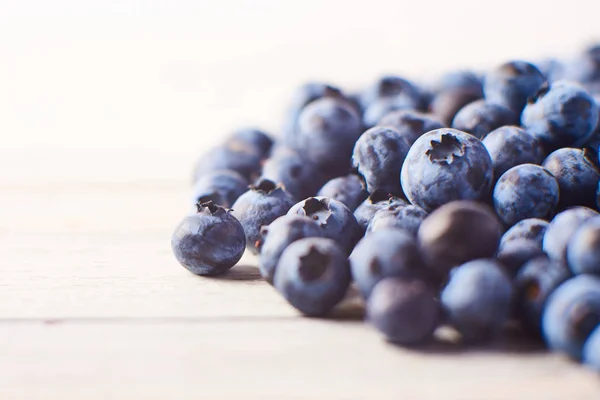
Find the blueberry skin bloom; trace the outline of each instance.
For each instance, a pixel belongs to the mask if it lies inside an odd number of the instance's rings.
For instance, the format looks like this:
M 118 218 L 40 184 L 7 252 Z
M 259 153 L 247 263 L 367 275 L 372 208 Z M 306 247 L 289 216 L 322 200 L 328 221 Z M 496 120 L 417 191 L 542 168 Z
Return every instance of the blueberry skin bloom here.
M 597 212 L 589 208 L 583 207 L 574 207 L 558 214 L 553 218 L 544 235 L 543 242 L 543 249 L 548 256 L 561 262 L 566 263 L 566 257 L 567 247 L 572 237 L 580 226 L 589 219 L 598 216 Z
M 519 119 L 517 114 L 513 111 L 499 104 L 492 103 L 483 99 L 468 104 L 459 111 L 454 118 L 451 127 L 471 134 L 479 139 L 483 138 L 490 132 L 502 126 L 509 125 L 518 125 Z
M 580 228 L 578 228 L 570 240 L 567 249 L 567 258 L 568 264 L 574 274 L 591 274 L 600 275 L 600 217 L 595 217 L 585 222 Z
M 171 242 L 172 249 L 176 258 L 186 269 L 195 274 L 209 276 L 219 275 L 225 272 L 235 265 L 241 258 L 244 252 L 246 242 L 243 228 L 239 221 L 227 210 L 210 202 L 198 205 L 198 212 L 188 216 L 178 225 L 172 235 Z
M 349 258 L 353 278 L 363 298 L 368 298 L 376 284 L 383 279 L 389 277 L 426 278 L 425 267 L 416 240 L 406 232 L 397 230 L 379 230 L 364 237 L 355 247 Z
M 501 239 L 500 248 L 501 249 L 509 243 L 513 241 L 518 241 L 522 240 L 531 241 L 541 248 L 542 248 L 543 238 L 547 228 L 549 226 L 549 222 L 536 218 L 528 218 L 530 219 L 525 219 L 517 223 L 505 232 Z
M 428 214 L 424 210 L 417 206 L 412 205 L 402 206 L 393 206 L 377 211 L 368 225 L 366 232 L 367 234 L 384 229 L 400 229 L 416 237 L 419 227 Z
M 317 165 L 327 177 L 340 176 L 348 172 L 354 144 L 362 132 L 362 126 L 359 115 L 347 102 L 332 98 L 324 98 L 311 103 L 300 113 L 296 146 L 302 155 L 309 161 Z
M 260 273 L 267 282 L 272 283 L 275 273 L 277 264 L 284 250 L 292 243 L 298 240 L 309 237 L 323 237 L 323 232 L 313 220 L 305 217 L 285 215 L 278 218 L 267 227 L 262 227 L 261 232 L 262 240 L 263 244 L 260 251 L 259 266 Z
M 424 133 L 437 129 L 443 128 L 444 124 L 432 115 L 426 114 L 413 110 L 397 110 L 384 115 L 379 121 L 377 126 L 381 127 L 392 128 L 399 132 L 402 137 L 411 145 Z
M 535 94 L 542 84 L 546 82 L 545 76 L 541 73 L 539 69 L 532 64 L 522 61 L 510 61 L 491 71 L 485 76 L 484 85 L 484 91 L 485 99 L 490 102 L 500 104 L 512 110 L 516 113 L 520 115 L 527 102 L 527 99 Z
M 595 154 L 587 150 L 583 150 L 575 148 L 563 148 L 555 151 L 548 156 L 541 165 L 555 176 L 560 188 L 560 204 L 561 208 L 579 205 L 590 207 L 595 207 L 596 190 L 600 179 L 600 173 L 595 163 Z
M 353 211 L 368 197 L 369 193 L 365 190 L 363 181 L 356 175 L 351 174 L 341 177 L 335 178 L 327 182 L 317 193 L 317 197 L 327 197 L 341 202 Z
M 553 212 L 559 201 L 559 185 L 553 175 L 547 170 L 537 165 L 531 164 L 522 164 L 510 169 L 500 177 L 494 189 L 493 196 L 494 207 L 498 216 L 507 227 L 527 218 L 546 218 Z
M 364 231 L 378 210 L 386 209 L 392 206 L 397 207 L 408 206 L 407 202 L 399 198 L 391 196 L 382 191 L 375 191 L 354 211 L 354 215 L 363 232 Z
M 387 193 L 399 195 L 403 192 L 400 186 L 400 172 L 405 159 L 410 147 L 408 142 L 396 129 L 388 128 L 374 127 L 363 133 L 356 143 L 354 149 L 352 159 L 353 166 L 356 167 L 366 182 L 367 190 L 371 193 L 378 189 L 382 190 Z
M 486 206 L 477 202 L 463 201 L 458 201 L 447 204 L 430 214 L 419 227 L 418 238 L 422 254 L 428 266 L 438 272 L 444 278 L 452 268 L 474 259 L 487 258 L 492 258 L 496 253 L 503 229 L 495 214 Z
M 237 198 L 247 190 L 248 182 L 245 178 L 238 173 L 232 170 L 221 170 L 211 172 L 204 175 L 199 178 L 194 185 L 192 198 L 194 203 L 203 203 L 211 201 L 215 204 L 226 208 L 230 208 Z
M 583 345 L 594 329 L 600 326 L 600 278 L 589 275 L 578 275 L 560 285 L 549 297 L 542 318 L 542 328 L 545 341 L 551 350 L 564 353 L 577 360 L 581 360 Z
M 324 236 L 334 240 L 349 254 L 354 246 L 360 238 L 361 234 L 360 228 L 352 212 L 341 202 L 331 199 L 323 197 L 312 197 L 294 205 L 289 211 L 287 215 L 298 215 L 310 218 L 323 230 Z
M 474 200 L 481 199 L 489 193 L 493 179 L 492 159 L 480 140 L 469 134 L 453 129 L 444 128 L 429 132 L 420 137 L 410 149 L 403 165 L 401 173 L 401 182 L 404 192 L 411 203 L 419 206 L 428 212 L 454 200 Z
M 318 238 L 306 238 L 294 242 L 284 251 L 278 263 L 274 280 L 274 285 L 277 291 L 284 296 L 289 303 L 307 316 L 323 316 L 332 310 L 344 297 L 351 280 L 349 264 L 346 255 L 336 242 L 330 239 Z
M 558 81 L 551 84 L 544 84 L 528 102 L 521 116 L 521 123 L 527 131 L 542 142 L 549 153 L 557 148 L 571 146 L 578 147 L 587 141 L 595 128 L 598 121 L 598 108 L 593 99 L 585 90 L 573 83 L 562 81 Z
M 500 264 L 493 260 L 485 259 L 479 259 L 464 264 L 452 271 L 449 282 L 441 294 L 441 303 L 451 323 L 467 340 L 472 341 L 487 339 L 498 333 L 506 322 L 509 316 L 513 291 L 512 283 Z
M 583 353 L 583 360 L 584 364 L 596 371 L 600 373 L 600 326 L 594 330 L 586 342 L 584 346 Z
M 521 128 L 514 126 L 503 126 L 489 133 L 482 141 L 492 159 L 495 179 L 497 179 L 512 167 L 522 164 L 541 164 L 545 156 L 543 148 L 541 144 L 538 140 Z
M 262 242 L 260 232 L 261 227 L 269 224 L 279 217 L 286 214 L 295 202 L 291 195 L 284 190 L 281 186 L 277 186 L 274 182 L 267 180 L 261 180 L 249 190 L 238 198 L 233 206 L 232 214 L 238 219 L 243 227 L 246 237 L 246 244 L 249 250 L 255 255 L 259 253 Z
M 394 277 L 384 279 L 376 285 L 371 296 L 368 300 L 366 309 L 367 319 L 376 329 L 381 332 L 388 341 L 402 345 L 414 345 L 430 339 L 440 323 L 441 317 L 440 308 L 433 292 L 424 282 L 415 279 Z

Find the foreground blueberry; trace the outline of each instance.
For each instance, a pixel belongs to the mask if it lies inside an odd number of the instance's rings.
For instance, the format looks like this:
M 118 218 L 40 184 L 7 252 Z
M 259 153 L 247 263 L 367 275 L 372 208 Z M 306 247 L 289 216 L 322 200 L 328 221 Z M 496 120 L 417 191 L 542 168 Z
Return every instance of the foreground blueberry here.
M 399 198 L 387 194 L 383 191 L 375 191 L 354 211 L 354 215 L 359 225 L 363 231 L 366 230 L 368 225 L 374 216 L 379 210 L 386 209 L 390 207 L 399 207 L 408 206 L 407 202 Z
M 584 346 L 583 351 L 583 360 L 584 364 L 598 372 L 600 372 L 600 325 L 592 333 L 589 337 Z
M 479 200 L 489 193 L 493 179 L 493 172 L 492 161 L 488 152 L 481 142 L 470 134 L 453 129 L 444 128 L 429 132 L 421 136 L 410 149 L 403 165 L 401 175 L 401 182 L 403 190 L 410 202 L 429 212 L 438 207 L 454 200 Z
M 597 212 L 589 208 L 583 207 L 575 207 L 558 214 L 553 218 L 544 235 L 543 242 L 543 250 L 552 258 L 560 261 L 566 264 L 566 253 L 568 244 L 576 231 L 585 221 L 594 217 L 599 216 Z
M 356 143 L 353 151 L 352 162 L 354 166 L 363 177 L 366 183 L 367 189 L 370 193 L 379 190 L 397 195 L 402 194 L 402 189 L 400 186 L 400 172 L 405 159 L 410 147 L 409 143 L 399 132 L 392 128 L 374 127 L 363 133 Z
M 344 297 L 350 283 L 351 278 L 349 265 L 344 251 L 332 239 L 316 238 L 305 238 L 294 242 L 285 249 L 278 262 L 274 279 L 274 285 L 278 292 L 282 294 L 287 301 L 304 314 L 310 316 L 323 316 L 333 309 Z
M 503 174 L 511 168 L 521 164 L 540 164 L 544 158 L 544 151 L 542 145 L 538 140 L 521 128 L 514 126 L 504 126 L 490 132 L 482 141 L 490 155 L 492 160 L 494 171 L 494 176 L 496 180 Z
M 600 278 L 587 275 L 579 275 L 561 284 L 549 297 L 542 318 L 542 328 L 544 337 L 548 346 L 552 350 L 564 353 L 577 360 L 582 359 L 582 347 L 594 329 L 600 326 Z
M 176 228 L 171 239 L 171 246 L 177 260 L 187 269 L 195 274 L 211 276 L 222 274 L 235 265 L 242 257 L 246 244 L 244 231 L 239 221 L 227 210 L 210 202 L 198 205 L 198 212 L 185 218 Z
M 323 231 L 313 220 L 308 218 L 294 215 L 285 215 L 278 218 L 268 226 L 261 229 L 262 243 L 259 261 L 259 269 L 262 276 L 267 282 L 272 283 L 275 273 L 277 264 L 284 250 L 292 243 L 298 240 L 309 237 L 323 237 Z
M 506 226 L 511 226 L 522 220 L 529 218 L 546 218 L 552 214 L 558 204 L 560 195 L 558 182 L 548 170 L 537 165 L 531 164 L 522 164 L 510 169 L 500 177 L 494 189 L 493 198 L 496 213 Z
M 432 130 L 439 129 L 444 127 L 443 123 L 432 115 L 426 114 L 413 110 L 398 110 L 389 113 L 382 117 L 377 124 L 380 127 L 394 128 L 411 145 L 423 134 Z
M 211 201 L 215 204 L 226 208 L 230 208 L 237 198 L 247 190 L 248 182 L 245 178 L 238 173 L 232 170 L 218 170 L 203 175 L 195 182 L 193 190 L 193 198 L 194 204 L 201 203 L 205 203 Z
M 552 151 L 561 147 L 571 146 L 578 147 L 587 141 L 595 128 L 598 121 L 598 109 L 592 97 L 580 87 L 569 82 L 559 81 L 550 84 L 544 84 L 528 102 L 521 116 L 521 122 L 528 132 L 540 140 L 544 145 L 547 151 Z
M 381 280 L 388 277 L 425 278 L 427 274 L 416 240 L 409 234 L 403 231 L 395 230 L 380 230 L 365 236 L 355 247 L 349 258 L 353 277 L 359 290 L 364 298 L 368 298 L 374 286 Z
M 433 291 L 422 281 L 417 279 L 393 277 L 384 279 L 376 285 L 367 303 L 367 320 L 384 335 L 388 341 L 403 345 L 411 345 L 419 343 L 431 338 L 441 319 L 441 313 Z
M 399 229 L 407 232 L 414 236 L 416 236 L 420 225 L 427 216 L 426 212 L 418 206 L 412 205 L 400 206 L 392 205 L 381 210 L 377 211 L 368 225 L 366 232 L 369 233 L 375 232 L 384 229 Z
M 527 99 L 535 94 L 542 84 L 547 80 L 537 67 L 527 62 L 521 61 L 510 61 L 491 71 L 485 76 L 484 85 L 484 91 L 486 100 L 490 102 L 500 104 L 520 114 L 527 103 Z
M 560 204 L 561 208 L 580 205 L 580 206 L 595 207 L 596 190 L 600 179 L 600 172 L 596 164 L 597 155 L 590 151 L 573 148 L 562 148 L 551 153 L 544 161 L 542 165 L 555 176 L 560 188 Z
M 466 105 L 457 113 L 452 122 L 452 128 L 454 128 L 469 133 L 480 139 L 484 138 L 488 133 L 502 126 L 509 125 L 517 125 L 519 121 L 518 116 L 515 112 L 499 104 L 497 104 L 481 99 Z
M 323 230 L 324 236 L 334 240 L 349 254 L 356 243 L 359 239 L 361 233 L 360 228 L 352 212 L 341 202 L 331 199 L 323 197 L 312 197 L 294 205 L 289 211 L 287 215 L 298 215 L 310 218 Z
M 501 239 L 500 248 L 501 248 L 508 244 L 509 242 L 517 240 L 525 240 L 534 242 L 540 248 L 542 248 L 543 237 L 549 224 L 547 221 L 535 218 L 528 218 L 530 219 L 525 219 L 517 223 L 504 233 Z
M 442 277 L 446 276 L 451 269 L 466 262 L 476 259 L 494 257 L 502 234 L 502 226 L 493 212 L 485 205 L 479 203 L 467 201 L 458 201 L 447 204 L 432 213 L 419 225 L 418 238 L 423 256 L 428 266 L 439 272 Z
M 350 174 L 345 176 L 332 179 L 325 184 L 317 193 L 317 197 L 327 197 L 339 201 L 348 207 L 349 211 L 354 211 L 369 195 L 365 189 L 362 180 L 356 175 Z M 310 197 L 311 196 L 306 196 L 303 198 Z
M 600 216 L 589 219 L 577 229 L 569 241 L 567 249 L 567 258 L 568 264 L 574 274 L 591 274 L 600 275 Z
M 294 203 L 293 197 L 281 187 L 268 180 L 260 180 L 257 184 L 237 199 L 233 206 L 232 214 L 238 219 L 243 227 L 246 237 L 246 244 L 249 250 L 254 254 L 258 254 L 262 243 L 260 232 L 261 227 L 269 224 L 279 217 L 287 213 Z
M 509 316 L 513 290 L 511 281 L 500 265 L 495 260 L 479 259 L 464 264 L 452 271 L 449 282 L 441 294 L 441 302 L 451 324 L 456 327 L 466 340 L 473 341 L 488 339 L 498 333 L 507 321 Z
M 515 291 L 515 314 L 517 318 L 528 331 L 537 335 L 541 334 L 541 323 L 542 313 L 548 297 L 559 285 L 571 277 L 567 267 L 562 263 L 551 259 L 546 256 L 540 256 L 526 263 L 518 273 L 514 279 Z

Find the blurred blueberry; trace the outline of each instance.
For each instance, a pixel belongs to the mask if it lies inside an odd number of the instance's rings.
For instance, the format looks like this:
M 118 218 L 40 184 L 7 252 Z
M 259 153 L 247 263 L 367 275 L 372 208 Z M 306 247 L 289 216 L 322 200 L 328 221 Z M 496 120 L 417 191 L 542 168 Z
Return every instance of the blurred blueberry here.
M 242 175 L 232 170 L 217 170 L 201 176 L 194 185 L 192 198 L 194 203 L 203 203 L 211 201 L 215 204 L 226 208 L 230 208 L 237 198 L 247 190 L 248 182 Z
M 577 229 L 569 241 L 567 249 L 567 258 L 568 264 L 574 274 L 591 274 L 600 275 L 600 215 L 588 220 Z
M 233 139 L 220 146 L 215 147 L 206 152 L 198 161 L 195 167 L 193 179 L 194 183 L 204 175 L 222 170 L 232 170 L 238 173 L 250 182 L 256 179 L 260 174 L 262 167 L 261 163 L 263 158 L 262 154 L 253 146 L 239 140 Z
M 553 82 L 559 80 L 564 79 L 565 71 L 565 63 L 557 59 L 553 58 L 548 58 L 535 63 L 535 64 L 541 73 L 546 77 L 549 82 Z
M 419 227 L 423 220 L 427 217 L 427 213 L 419 207 L 414 205 L 400 206 L 396 205 L 392 205 L 376 212 L 372 219 L 369 223 L 367 227 L 366 233 L 370 233 L 385 229 L 400 229 L 405 231 L 414 236 L 417 234 Z
M 354 211 L 354 215 L 359 225 L 364 232 L 377 211 L 392 206 L 406 206 L 409 204 L 402 199 L 390 195 L 382 191 L 375 191 Z
M 253 147 L 259 154 L 260 152 L 262 158 L 266 158 L 268 156 L 271 149 L 273 145 L 273 140 L 268 134 L 263 131 L 256 128 L 244 128 L 238 130 L 234 132 L 229 140 L 234 140 L 242 142 L 247 144 Z
M 513 111 L 499 104 L 496 104 L 486 100 L 482 99 L 468 104 L 458 111 L 452 122 L 452 128 L 460 130 L 471 134 L 479 139 L 483 139 L 488 133 L 502 126 L 509 125 L 518 125 L 519 120 L 518 115 Z
M 598 326 L 590 335 L 588 339 L 585 343 L 583 350 L 583 361 L 585 365 L 589 367 L 598 372 L 600 372 L 600 326 Z
M 422 94 L 420 89 L 416 85 L 401 77 L 389 75 L 381 77 L 372 85 L 363 92 L 361 96 L 361 103 L 365 109 L 370 105 L 380 99 L 398 99 L 398 100 L 412 105 L 412 108 L 419 108 L 422 100 Z
M 534 242 L 538 247 L 542 248 L 543 238 L 549 224 L 550 223 L 544 220 L 535 218 L 528 218 L 530 219 L 525 219 L 517 223 L 505 232 L 501 239 L 500 249 L 512 241 L 525 240 Z
M 592 218 L 598 216 L 598 212 L 586 207 L 574 207 L 558 214 L 553 218 L 545 232 L 543 240 L 543 249 L 550 257 L 566 264 L 566 252 L 568 244 L 576 230 L 587 220 Z
M 370 128 L 378 124 L 381 119 L 389 113 L 404 110 L 415 110 L 416 107 L 413 101 L 402 96 L 397 97 L 379 98 L 368 104 L 364 110 L 362 121 L 365 128 Z
M 474 91 L 470 89 L 450 89 L 442 91 L 435 96 L 432 100 L 429 107 L 429 111 L 438 118 L 445 126 L 450 126 L 456 115 L 459 111 L 467 105 L 472 103 L 482 98 L 482 93 L 479 91 Z
M 411 145 L 423 134 L 432 130 L 439 129 L 444 127 L 443 123 L 431 115 L 412 110 L 397 110 L 384 115 L 379 121 L 377 125 L 383 127 L 392 128 L 399 132 L 401 136 L 407 140 L 410 145 Z
M 327 182 L 317 193 L 317 197 L 327 197 L 342 202 L 352 213 L 369 195 L 364 186 L 364 182 L 357 175 L 351 174 L 341 177 L 335 178 Z
M 522 240 L 516 240 L 510 241 L 500 248 L 496 256 L 497 260 L 501 263 L 509 275 L 513 276 L 528 262 L 540 256 L 545 256 L 542 246 L 534 241 L 520 239 Z
M 568 66 L 566 73 L 567 80 L 568 79 L 583 83 L 595 82 L 600 81 L 600 42 L 589 47 L 572 62 Z
M 483 83 L 480 77 L 472 71 L 466 70 L 457 70 L 445 74 L 435 83 L 435 92 L 438 93 L 446 91 L 459 89 L 462 90 L 467 90 L 479 95 L 479 97 L 483 97 Z

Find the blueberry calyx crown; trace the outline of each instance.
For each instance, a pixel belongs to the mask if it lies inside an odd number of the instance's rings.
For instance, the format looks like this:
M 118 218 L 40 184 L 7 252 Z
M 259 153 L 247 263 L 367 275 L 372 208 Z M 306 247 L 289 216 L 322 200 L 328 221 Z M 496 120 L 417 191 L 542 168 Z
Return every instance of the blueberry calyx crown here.
M 425 153 L 432 162 L 443 162 L 450 164 L 456 159 L 462 157 L 465 153 L 465 146 L 454 135 L 447 133 L 441 135 L 440 141 L 435 140 L 431 140 L 430 147 Z
M 216 204 L 212 201 L 208 200 L 210 201 L 203 202 L 199 201 L 196 205 L 198 214 L 199 213 L 204 212 L 206 209 L 212 215 L 217 215 L 226 212 L 226 209 Z
M 326 271 L 331 258 L 326 254 L 324 254 L 314 247 L 310 247 L 306 255 L 300 257 L 300 265 L 298 271 L 300 278 L 305 282 L 310 282 L 318 280 Z
M 331 210 L 328 203 L 327 199 L 320 199 L 313 197 L 306 199 L 302 208 L 306 216 L 312 218 L 315 222 L 323 224 L 328 220 L 331 215 Z M 321 214 L 322 217 L 325 217 L 321 220 L 319 213 L 324 213 L 325 215 Z
M 269 194 L 273 191 L 279 188 L 279 186 L 272 181 L 268 179 L 260 179 L 260 180 L 255 183 L 257 184 L 251 185 L 249 187 L 250 189 L 256 191 L 262 192 L 266 194 Z

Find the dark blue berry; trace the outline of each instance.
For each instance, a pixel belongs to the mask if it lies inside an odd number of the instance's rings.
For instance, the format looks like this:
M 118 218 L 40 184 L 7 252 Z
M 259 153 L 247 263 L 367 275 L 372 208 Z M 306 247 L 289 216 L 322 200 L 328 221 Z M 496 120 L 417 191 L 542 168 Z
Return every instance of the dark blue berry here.
M 411 145 L 423 134 L 432 130 L 443 128 L 444 124 L 433 115 L 426 114 L 413 110 L 397 110 L 387 114 L 380 119 L 377 125 L 381 127 L 393 128 Z
M 251 145 L 238 140 L 232 139 L 225 144 L 214 148 L 209 151 L 200 158 L 197 163 L 194 170 L 194 182 L 198 180 L 202 176 L 206 174 L 221 170 L 232 170 L 238 173 L 251 182 L 260 175 L 262 165 L 261 165 L 263 157 L 261 153 Z
M 483 84 L 482 80 L 478 75 L 471 71 L 465 70 L 457 70 L 445 74 L 435 83 L 435 92 L 438 93 L 445 91 L 458 89 L 461 90 L 467 90 L 479 95 L 479 97 L 483 97 Z
M 600 275 L 600 217 L 595 217 L 588 220 L 577 229 L 569 241 L 567 248 L 567 260 L 572 272 L 576 274 L 591 274 Z
M 516 240 L 510 241 L 500 248 L 496 256 L 497 260 L 504 266 L 505 270 L 509 275 L 513 276 L 528 262 L 540 256 L 545 256 L 541 245 L 531 240 L 525 240 Z
M 365 188 L 362 180 L 357 175 L 351 174 L 341 177 L 335 178 L 327 182 L 317 193 L 317 197 L 327 197 L 341 202 L 349 208 L 353 212 L 369 195 Z
M 261 130 L 254 128 L 244 128 L 236 131 L 232 134 L 231 139 L 239 141 L 247 144 L 251 146 L 258 152 L 261 154 L 262 158 L 266 158 L 268 156 L 271 149 L 273 145 L 273 140 L 268 134 Z
M 542 248 L 543 237 L 549 224 L 547 221 L 535 218 L 529 218 L 521 221 L 514 225 L 508 230 L 504 234 L 501 239 L 500 245 L 500 249 L 512 241 L 525 240 L 534 242 L 538 247 Z
M 568 244 L 576 230 L 587 220 L 592 218 L 598 216 L 597 212 L 589 208 L 583 207 L 574 207 L 558 214 L 554 217 L 546 230 L 543 240 L 543 250 L 552 258 L 562 262 L 566 264 L 566 253 Z
M 466 105 L 457 113 L 452 122 L 452 128 L 454 128 L 471 134 L 479 139 L 483 139 L 488 133 L 502 126 L 509 125 L 517 125 L 519 121 L 518 115 L 513 111 L 499 104 L 492 103 L 488 101 L 481 99 Z
M 375 100 L 365 108 L 362 121 L 364 126 L 368 128 L 374 127 L 384 117 L 390 113 L 405 110 L 415 110 L 416 106 L 413 101 L 402 96 L 396 97 L 380 98 Z
M 583 362 L 589 367 L 598 372 L 600 372 L 600 326 L 598 326 L 592 333 L 589 337 L 584 346 L 583 351 Z
M 248 182 L 245 178 L 238 173 L 232 170 L 221 170 L 207 173 L 199 178 L 194 185 L 192 198 L 194 203 L 203 203 L 211 201 L 215 204 L 226 208 L 230 208 L 237 198 L 247 190 Z
M 364 232 L 377 211 L 388 208 L 391 206 L 408 206 L 407 202 L 399 198 L 391 196 L 383 191 L 375 191 L 354 211 L 354 215 L 359 225 Z
M 430 112 L 442 121 L 447 126 L 451 125 L 458 112 L 466 106 L 482 98 L 481 92 L 468 89 L 456 88 L 458 89 L 450 89 L 442 91 L 433 98 L 429 107 Z
M 417 234 L 419 227 L 424 219 L 427 217 L 427 213 L 419 207 L 414 205 L 401 206 L 393 205 L 376 212 L 372 219 L 369 223 L 367 227 L 366 233 L 376 232 L 383 229 L 399 229 L 407 232 L 414 236 Z
M 370 87 L 361 94 L 361 103 L 365 109 L 371 104 L 381 99 L 395 99 L 399 101 L 403 101 L 413 106 L 413 108 L 418 108 L 422 99 L 422 95 L 421 91 L 417 86 L 405 79 L 397 76 L 384 76 L 379 79 Z

